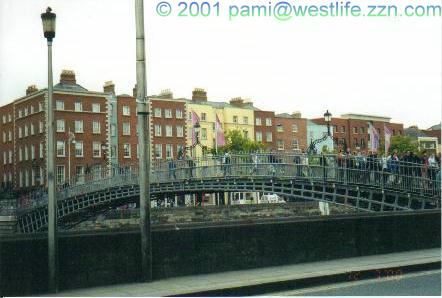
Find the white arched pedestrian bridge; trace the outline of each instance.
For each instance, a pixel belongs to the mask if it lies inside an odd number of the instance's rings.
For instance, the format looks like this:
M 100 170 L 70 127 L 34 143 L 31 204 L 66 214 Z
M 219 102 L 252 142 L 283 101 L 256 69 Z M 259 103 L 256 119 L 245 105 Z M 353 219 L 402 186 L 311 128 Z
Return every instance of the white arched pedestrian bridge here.
M 156 200 L 161 197 L 200 193 L 256 192 L 277 194 L 287 200 L 312 200 L 353 207 L 357 210 L 368 212 L 409 211 L 440 209 L 440 169 L 412 163 L 389 163 L 385 169 L 385 161 L 358 157 L 346 157 L 340 158 L 334 155 L 317 155 L 313 156 L 284 154 L 238 154 L 228 158 L 218 157 L 157 162 L 153 163 L 150 179 L 151 193 L 151 200 Z M 69 186 L 62 187 L 57 194 L 58 206 L 58 224 L 68 226 L 67 222 L 78 222 L 110 208 L 125 205 L 139 200 L 138 171 L 136 166 L 128 167 L 113 167 L 104 172 L 88 174 L 84 177 L 76 177 Z M 47 227 L 47 194 L 43 191 L 31 193 L 25 202 L 18 205 L 16 214 L 21 232 L 27 233 L 39 231 Z

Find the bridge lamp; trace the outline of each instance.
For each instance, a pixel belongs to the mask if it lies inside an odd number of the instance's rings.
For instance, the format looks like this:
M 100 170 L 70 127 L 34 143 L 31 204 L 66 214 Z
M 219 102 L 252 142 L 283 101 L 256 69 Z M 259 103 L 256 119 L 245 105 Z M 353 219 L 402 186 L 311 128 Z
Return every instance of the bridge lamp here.
M 327 110 L 325 114 L 324 113 L 324 118 L 327 125 L 328 134 L 330 137 L 330 123 L 332 119 L 332 114 Z
M 201 127 L 199 122 L 196 122 L 194 125 L 194 130 L 196 138 L 196 143 L 199 143 L 199 135 Z

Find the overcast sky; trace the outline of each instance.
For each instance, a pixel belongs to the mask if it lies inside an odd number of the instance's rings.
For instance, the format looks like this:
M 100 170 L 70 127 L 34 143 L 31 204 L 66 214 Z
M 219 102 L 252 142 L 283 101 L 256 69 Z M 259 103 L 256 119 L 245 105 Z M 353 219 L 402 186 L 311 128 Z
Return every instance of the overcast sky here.
M 402 122 L 407 126 L 416 124 L 423 128 L 439 123 L 441 118 L 441 18 L 304 18 L 281 22 L 269 17 L 228 20 L 227 10 L 232 1 L 220 2 L 220 17 L 176 17 L 178 1 L 170 0 L 175 10 L 169 17 L 157 16 L 154 8 L 159 1 L 145 1 L 146 26 L 148 94 L 156 94 L 169 87 L 176 97 L 190 97 L 193 87 L 206 88 L 210 100 L 224 101 L 240 96 L 252 99 L 258 108 L 280 112 L 301 111 L 304 117 L 320 117 L 327 108 L 336 116 L 350 112 L 390 116 L 394 122 Z M 58 82 L 61 69 L 73 69 L 76 73 L 78 83 L 90 90 L 101 91 L 104 81 L 113 80 L 118 94 L 130 93 L 135 82 L 135 37 L 134 0 L 0 0 L 0 105 L 6 104 L 23 95 L 28 85 L 35 84 L 41 89 L 47 85 L 46 43 L 43 37 L 40 15 L 49 4 L 57 15 L 57 30 L 53 48 L 54 82 Z M 250 4 L 252 0 L 235 0 L 236 4 Z M 426 2 L 440 5 L 440 1 L 430 0 Z M 363 6 L 368 1 L 358 1 Z

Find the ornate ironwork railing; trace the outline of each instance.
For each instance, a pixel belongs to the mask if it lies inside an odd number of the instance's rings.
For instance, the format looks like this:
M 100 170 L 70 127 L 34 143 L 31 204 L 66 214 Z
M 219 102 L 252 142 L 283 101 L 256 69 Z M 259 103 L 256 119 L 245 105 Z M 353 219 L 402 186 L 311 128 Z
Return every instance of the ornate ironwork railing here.
M 326 181 L 345 184 L 357 184 L 398 191 L 418 194 L 428 197 L 440 197 L 440 168 L 435 166 L 378 159 L 365 158 L 361 156 L 342 157 L 335 155 L 316 155 L 268 153 L 264 154 L 239 154 L 227 156 L 216 156 L 193 159 L 162 161 L 153 161 L 150 178 L 151 183 L 180 182 L 191 179 L 217 179 L 237 177 L 280 179 L 309 179 L 313 181 Z M 138 169 L 137 165 L 114 166 L 107 170 L 76 177 L 64 185 L 59 185 L 57 195 L 59 200 L 84 194 L 104 190 L 108 188 L 138 184 Z M 45 189 L 39 189 L 21 198 L 18 203 L 17 212 L 47 204 L 47 195 Z

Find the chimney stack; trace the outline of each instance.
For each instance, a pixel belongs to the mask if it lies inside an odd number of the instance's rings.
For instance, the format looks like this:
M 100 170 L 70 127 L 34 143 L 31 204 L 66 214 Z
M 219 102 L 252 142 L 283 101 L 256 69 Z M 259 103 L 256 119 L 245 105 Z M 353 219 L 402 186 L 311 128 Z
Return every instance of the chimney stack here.
M 37 89 L 36 85 L 31 85 L 27 87 L 26 91 L 26 95 L 28 95 L 34 93 L 38 91 L 38 87 Z
M 111 81 L 106 81 L 103 87 L 103 92 L 106 93 L 115 95 L 115 86 L 113 82 Z
M 207 101 L 207 92 L 202 88 L 195 88 L 192 93 L 192 101 Z
M 230 101 L 230 104 L 236 106 L 242 106 L 244 102 L 244 100 L 240 97 L 234 97 L 236 98 L 232 98 Z
M 158 98 L 165 99 L 173 99 L 173 91 L 172 93 L 170 89 L 163 89 L 158 97 Z
M 60 76 L 60 83 L 63 84 L 76 84 L 75 72 L 71 70 L 62 70 L 62 72 Z

